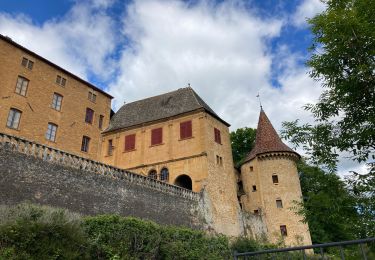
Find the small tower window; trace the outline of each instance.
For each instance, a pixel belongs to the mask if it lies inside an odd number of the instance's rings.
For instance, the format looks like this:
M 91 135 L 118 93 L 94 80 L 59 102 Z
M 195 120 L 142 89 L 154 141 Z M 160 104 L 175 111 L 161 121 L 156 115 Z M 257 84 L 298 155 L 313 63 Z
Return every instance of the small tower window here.
M 278 184 L 279 182 L 278 177 L 279 176 L 275 174 L 271 176 L 273 177 L 272 178 L 273 184 Z
M 281 235 L 284 236 L 282 237 L 287 236 L 287 230 L 286 225 L 280 225 L 280 229 Z
M 276 203 L 277 208 L 283 208 L 282 200 L 280 199 L 278 199 L 277 198 Z
M 253 166 L 250 166 L 250 172 L 253 172 Z
M 109 140 L 108 141 L 108 146 L 107 155 L 110 156 L 113 154 L 113 140 L 111 139 Z
M 253 185 L 252 187 L 252 191 L 255 192 L 257 189 L 256 185 Z

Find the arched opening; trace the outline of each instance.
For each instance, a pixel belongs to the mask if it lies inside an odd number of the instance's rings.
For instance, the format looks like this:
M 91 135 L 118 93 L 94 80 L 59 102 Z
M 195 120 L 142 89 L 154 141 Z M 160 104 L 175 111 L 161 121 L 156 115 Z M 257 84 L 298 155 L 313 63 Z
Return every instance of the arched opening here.
M 163 181 L 168 182 L 169 178 L 169 173 L 168 169 L 164 167 L 164 169 L 163 167 L 160 173 L 160 180 Z
M 192 182 L 191 178 L 187 175 L 183 174 L 185 175 L 181 175 L 177 177 L 174 183 L 176 185 L 182 187 L 186 189 L 192 190 Z
M 150 170 L 149 174 L 148 172 L 148 177 L 153 179 L 157 179 L 157 171 L 155 170 Z

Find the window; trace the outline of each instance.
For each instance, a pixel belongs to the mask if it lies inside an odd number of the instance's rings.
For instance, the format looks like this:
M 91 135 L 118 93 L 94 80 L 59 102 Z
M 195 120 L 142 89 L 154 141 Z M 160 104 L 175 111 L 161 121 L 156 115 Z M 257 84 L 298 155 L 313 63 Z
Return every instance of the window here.
M 63 97 L 60 94 L 54 93 L 52 103 L 52 108 L 58 111 L 62 110 L 61 109 L 62 101 Z
M 56 83 L 59 85 L 64 87 L 66 84 L 66 79 L 62 77 L 59 75 L 57 75 L 56 79 Z
M 108 141 L 108 146 L 107 155 L 111 156 L 113 153 L 113 140 L 111 139 L 109 140 Z
M 151 145 L 163 144 L 162 143 L 163 140 L 162 135 L 162 128 L 155 128 L 157 129 L 152 129 L 151 134 Z
M 81 151 L 86 152 L 90 151 L 89 150 L 90 137 L 84 136 L 83 135 L 81 147 Z
M 103 125 L 104 117 L 105 116 L 101 115 L 99 117 L 99 129 L 102 130 L 103 129 Z
M 287 236 L 287 230 L 286 225 L 280 225 L 280 231 L 282 236 Z
M 254 214 L 257 215 L 259 214 L 259 210 L 254 210 Z
M 221 137 L 220 130 L 219 130 L 216 128 L 214 128 L 215 143 L 216 142 L 220 144 L 221 144 Z
M 52 123 L 48 123 L 48 126 L 47 131 L 45 135 L 46 139 L 50 141 L 53 141 L 54 142 L 56 138 L 57 126 L 57 125 Z
M 192 137 L 192 121 L 187 121 L 185 122 L 181 122 L 180 125 L 180 139 L 184 139 Z
M 169 172 L 167 168 L 162 168 L 160 176 L 160 180 L 163 181 L 168 182 L 169 178 Z
M 16 109 L 12 108 L 11 108 L 8 115 L 7 123 L 7 127 L 14 129 L 18 129 L 20 121 L 20 119 L 22 112 Z
M 251 167 L 250 165 L 250 172 L 252 172 L 254 170 L 252 165 Z
M 86 108 L 86 112 L 85 121 L 87 123 L 92 124 L 93 120 L 94 112 L 92 109 L 88 108 Z
M 157 174 L 156 170 L 151 170 L 148 175 L 148 177 L 156 180 L 157 178 Z
M 221 156 L 220 158 L 220 163 L 221 167 L 223 165 L 223 161 Z
M 30 60 L 24 57 L 23 58 L 21 64 L 23 66 L 29 69 L 30 70 L 32 70 L 34 62 L 33 62 Z
M 96 101 L 96 94 L 92 93 L 94 92 L 89 91 L 88 95 L 88 99 L 93 102 L 95 103 Z
M 277 198 L 276 203 L 277 208 L 283 208 L 282 200 L 280 199 L 278 199 Z
M 125 151 L 130 151 L 135 150 L 135 137 L 136 135 L 134 134 L 129 135 L 125 136 Z
M 19 76 L 18 76 L 15 92 L 20 95 L 25 96 L 26 96 L 26 94 L 28 86 L 29 80 L 23 77 Z
M 257 190 L 256 185 L 254 185 L 253 184 L 252 189 L 253 192 Z
M 274 184 L 278 184 L 279 183 L 278 176 L 279 175 L 272 175 L 272 180 Z

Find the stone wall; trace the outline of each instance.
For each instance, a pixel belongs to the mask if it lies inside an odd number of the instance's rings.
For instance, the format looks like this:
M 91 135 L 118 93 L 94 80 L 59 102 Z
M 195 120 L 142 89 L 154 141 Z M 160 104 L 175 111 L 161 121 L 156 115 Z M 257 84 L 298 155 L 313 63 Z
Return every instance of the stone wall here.
M 0 134 L 0 204 L 11 205 L 26 201 L 47 205 L 66 208 L 85 215 L 91 215 L 107 213 L 115 213 L 125 216 L 133 216 L 152 220 L 158 223 L 188 226 L 194 228 L 207 228 L 205 217 L 210 215 L 206 210 L 207 202 L 203 195 L 184 189 L 116 168 L 69 154 L 46 146 L 37 144 L 12 136 Z

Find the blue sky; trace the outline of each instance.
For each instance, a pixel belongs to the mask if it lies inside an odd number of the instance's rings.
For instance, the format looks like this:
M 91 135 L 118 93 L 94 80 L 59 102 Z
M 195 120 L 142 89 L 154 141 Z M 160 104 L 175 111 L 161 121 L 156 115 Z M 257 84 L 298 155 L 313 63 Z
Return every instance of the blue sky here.
M 256 127 L 259 111 L 259 104 L 256 96 L 259 92 L 265 110 L 276 129 L 280 129 L 282 121 L 290 121 L 299 118 L 303 122 L 313 122 L 310 114 L 302 109 L 303 104 L 316 102 L 322 90 L 318 83 L 308 77 L 308 68 L 304 65 L 309 55 L 307 49 L 311 43 L 312 37 L 305 19 L 323 11 L 326 7 L 318 0 L 192 0 L 188 1 L 170 0 L 136 0 L 132 1 L 110 0 L 43 0 L 3 0 L 0 5 L 0 33 L 9 36 L 15 41 L 77 75 L 91 82 L 114 96 L 112 106 L 115 111 L 124 103 L 174 90 L 190 84 L 198 93 L 223 119 L 231 124 L 231 131 L 243 126 Z M 352 163 L 345 161 L 340 166 L 342 170 L 354 169 Z

